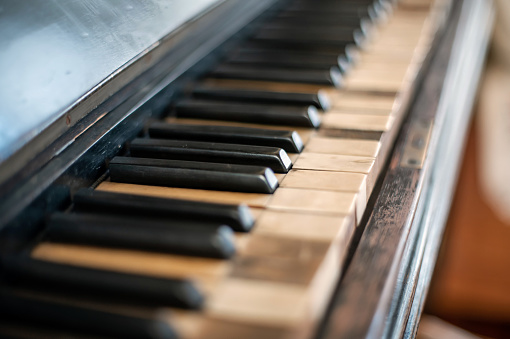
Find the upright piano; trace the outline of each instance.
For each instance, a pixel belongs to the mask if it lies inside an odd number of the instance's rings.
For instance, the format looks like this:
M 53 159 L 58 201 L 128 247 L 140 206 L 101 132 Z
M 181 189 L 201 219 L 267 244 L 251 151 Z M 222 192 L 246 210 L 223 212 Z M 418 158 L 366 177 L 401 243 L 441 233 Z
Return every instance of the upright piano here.
M 491 30 L 493 7 L 488 0 L 244 0 L 52 1 L 9 1 L 0 5 L 0 337 L 11 338 L 407 338 L 415 337 L 456 182 L 458 166 Z

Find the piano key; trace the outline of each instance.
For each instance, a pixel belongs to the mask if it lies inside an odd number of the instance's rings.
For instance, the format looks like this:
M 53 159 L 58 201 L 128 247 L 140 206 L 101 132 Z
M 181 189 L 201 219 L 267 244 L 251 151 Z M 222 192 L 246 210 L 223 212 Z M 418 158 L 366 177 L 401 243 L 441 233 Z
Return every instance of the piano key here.
M 374 157 L 328 154 L 316 153 L 303 153 L 296 162 L 294 169 L 318 170 L 350 172 L 368 174 L 369 174 L 373 168 L 375 161 Z
M 297 127 L 274 125 L 267 125 L 252 123 L 247 123 L 231 121 L 212 120 L 190 119 L 184 118 L 168 117 L 163 121 L 170 124 L 181 125 L 199 125 L 222 126 L 240 127 L 249 128 L 266 129 L 273 130 L 277 130 L 296 131 L 299 135 L 303 143 L 306 144 L 312 135 L 316 134 L 316 130 L 308 128 L 301 127 Z M 295 154 L 289 153 L 289 157 L 292 159 Z
M 322 266 L 315 271 L 319 274 L 326 271 L 331 274 L 331 270 L 322 267 L 327 262 L 332 264 L 330 268 L 340 269 L 337 263 L 338 259 L 326 260 L 321 257 L 335 258 L 339 257 L 336 242 L 346 241 L 345 237 L 350 234 L 353 228 L 352 224 L 347 224 L 348 219 L 340 216 L 318 216 L 314 214 L 304 214 L 300 217 L 283 212 L 272 212 L 272 216 L 269 220 L 271 225 L 281 225 L 278 233 L 271 233 L 272 228 L 260 227 L 267 231 L 260 234 L 264 235 L 263 243 L 251 241 L 246 253 L 252 258 L 258 254 L 269 256 L 277 261 L 273 267 L 280 267 L 279 264 L 291 260 L 289 267 L 281 266 L 284 271 L 294 268 L 298 260 L 303 264 L 303 259 L 311 265 L 303 265 L 305 271 L 312 269 L 320 261 Z M 56 248 L 46 248 L 46 258 L 51 258 L 55 260 L 71 260 L 77 264 L 98 265 L 116 270 L 137 269 L 132 263 L 139 261 L 139 268 L 148 273 L 160 270 L 164 272 L 183 265 L 173 265 L 158 258 L 130 256 L 125 254 L 111 252 L 111 255 L 104 251 L 101 255 L 95 251 L 84 248 L 73 251 L 60 251 Z M 309 249 L 314 248 L 315 241 L 331 241 L 334 239 L 336 245 L 330 246 L 327 254 L 323 254 L 310 256 Z M 238 273 L 241 269 L 244 274 L 257 274 L 241 259 L 233 269 Z M 305 234 L 293 232 L 293 237 L 290 229 L 293 225 L 293 221 L 299 222 L 295 225 L 299 229 L 309 229 Z M 268 237 L 272 235 L 284 237 L 285 248 L 275 247 L 280 238 Z M 307 253 L 306 259 L 301 257 L 301 253 Z M 223 270 L 223 278 L 227 274 L 229 270 Z M 313 280 L 322 279 L 317 275 Z M 271 274 L 271 270 L 266 270 L 266 274 Z M 318 234 L 317 229 L 325 231 Z M 194 267 L 190 272 L 197 272 Z M 279 253 L 284 256 L 281 261 Z M 291 242 L 299 246 L 291 246 Z M 223 282 L 225 279 L 217 278 Z M 90 257 L 96 257 L 95 261 Z M 260 279 L 260 275 L 254 277 Z M 308 236 L 312 237 L 310 242 Z M 320 288 L 324 288 L 323 283 Z M 53 251 L 49 253 L 48 249 Z M 286 225 L 290 227 L 282 227 Z M 342 246 L 340 249 L 346 248 Z M 43 252 L 39 251 L 39 255 Z
M 330 114 L 337 114 L 362 115 L 381 116 L 388 117 L 392 114 L 393 110 L 393 109 L 370 108 L 354 107 L 343 107 L 341 108 L 336 108 L 330 112 L 332 113 Z
M 168 323 L 155 319 L 148 319 L 112 313 L 47 301 L 33 299 L 16 295 L 2 290 L 0 293 L 0 315 L 4 318 L 23 322 L 34 323 L 44 327 L 63 329 L 105 337 L 133 339 L 171 339 L 178 337 Z
M 145 139 L 139 138 L 132 141 L 129 145 L 130 154 L 135 157 L 146 158 L 154 158 L 176 160 L 193 160 L 198 159 L 202 162 L 222 163 L 233 164 L 268 167 L 278 173 L 287 173 L 293 164 L 284 149 L 274 147 L 234 144 L 181 140 L 153 139 Z
M 324 91 L 318 91 L 315 93 L 309 93 L 287 92 L 264 90 L 254 90 L 234 88 L 218 87 L 199 85 L 194 87 L 192 93 L 194 97 L 210 99 L 233 100 L 247 102 L 275 103 L 300 106 L 299 105 L 307 106 L 312 105 L 323 110 L 328 110 L 329 106 L 329 101 L 327 95 L 325 95 Z
M 345 172 L 314 170 L 293 170 L 286 175 L 281 184 L 281 187 L 290 188 L 300 188 L 326 190 L 349 192 L 353 192 L 367 196 L 366 192 L 368 192 L 367 185 L 367 175 L 365 174 L 353 172 Z
M 380 112 L 373 114 L 389 115 L 398 101 L 395 99 L 395 95 L 377 95 L 377 93 L 358 93 L 345 91 L 329 90 L 324 90 L 327 94 L 328 98 L 330 98 L 331 111 L 329 113 L 335 114 L 333 113 L 340 112 L 347 113 L 350 111 L 362 114 L 372 114 L 369 112 Z
M 368 17 L 374 20 L 382 16 L 384 8 L 380 6 L 374 6 L 374 4 L 366 5 L 352 4 L 339 2 L 325 5 L 319 5 L 314 2 L 303 2 L 301 3 L 295 3 L 285 8 L 281 15 L 289 14 L 299 16 L 315 16 L 319 17 L 323 15 L 336 16 L 339 18 L 353 16 L 361 18 L 362 17 Z
M 314 84 L 270 81 L 259 80 L 215 78 L 210 77 L 203 80 L 200 82 L 208 86 L 215 86 L 225 88 L 225 87 L 230 88 L 234 87 L 242 89 L 258 90 L 281 91 L 305 93 L 316 93 L 321 90 L 340 90 L 334 87 Z M 302 130 L 309 130 L 309 126 L 293 126 L 299 131 L 300 135 Z M 261 123 L 253 122 L 249 124 L 257 124 L 262 125 Z M 170 116 L 166 118 L 166 120 L 174 118 Z M 319 110 L 319 117 L 322 116 Z
M 370 131 L 382 133 L 389 130 L 392 126 L 394 119 L 392 116 L 371 115 L 351 114 L 344 113 L 340 114 L 330 114 L 323 117 L 323 130 L 333 129 L 344 130 Z
M 200 338 L 293 338 L 302 333 L 303 324 L 307 322 L 305 314 L 309 314 L 314 311 L 308 308 L 312 304 L 321 303 L 317 300 L 310 300 L 311 291 L 306 287 L 288 283 L 268 282 L 263 280 L 232 278 L 223 283 L 216 296 L 209 306 L 210 321 L 206 321 L 200 332 Z M 220 335 L 212 337 L 207 333 L 215 333 Z
M 182 100 L 177 103 L 175 109 L 178 117 L 187 118 L 244 122 L 261 124 L 280 125 L 307 127 L 312 127 L 317 128 L 320 124 L 320 116 L 315 106 L 276 106 L 253 104 L 242 104 L 227 102 L 223 102 L 200 100 Z
M 316 170 L 293 170 L 283 179 L 281 187 L 288 188 L 295 188 L 345 192 L 352 192 L 357 194 L 356 202 L 357 210 L 364 210 L 371 192 L 372 192 L 374 184 L 373 180 L 368 180 L 374 176 L 366 174 L 347 172 Z
M 89 189 L 82 189 L 73 195 L 73 211 L 86 212 L 104 213 L 141 216 L 145 215 L 153 217 L 175 220 L 205 221 L 224 224 L 239 232 L 246 232 L 250 231 L 254 223 L 254 219 L 248 207 L 244 204 L 238 205 L 232 205 L 208 203 L 203 203 L 192 201 L 149 197 L 141 195 L 119 194 Z
M 338 67 L 332 67 L 328 70 L 308 70 L 262 67 L 224 64 L 218 66 L 209 73 L 210 77 L 239 79 L 276 81 L 291 82 L 305 83 L 325 85 L 340 87 L 342 83 L 342 76 Z
M 357 208 L 364 209 L 366 205 L 357 206 L 357 197 L 355 192 L 348 192 L 328 191 L 312 189 L 286 188 L 281 188 L 276 191 L 268 205 L 269 209 L 288 211 L 295 211 L 308 212 L 323 213 L 335 215 L 351 215 Z M 358 216 L 362 215 L 362 211 L 358 212 Z
M 325 58 L 336 61 L 332 64 L 343 69 L 349 69 L 351 63 L 358 61 L 359 49 L 353 44 L 348 44 L 337 46 L 334 48 L 320 48 L 316 46 L 312 47 L 308 45 L 283 43 L 282 42 L 274 43 L 267 41 L 249 40 L 240 45 L 237 50 L 241 52 L 241 51 L 277 53 L 283 55 L 289 55 L 289 59 L 294 54 L 298 56 L 314 58 Z M 345 65 L 341 63 L 342 61 L 347 63 Z
M 114 157 L 109 164 L 110 177 L 112 181 L 128 183 L 176 187 L 182 187 L 213 190 L 223 190 L 243 192 L 263 193 L 268 194 L 273 193 L 278 185 L 278 181 L 271 169 L 265 167 L 186 161 L 127 157 Z
M 329 243 L 316 241 L 306 241 L 290 239 L 279 239 L 280 245 L 286 248 L 291 256 L 278 256 L 271 252 L 274 246 L 275 239 L 270 236 L 257 236 L 253 239 L 259 243 L 253 247 L 255 253 L 248 253 L 242 257 L 238 258 L 234 264 L 232 272 L 228 280 L 237 279 L 243 279 L 255 281 L 263 281 L 266 283 L 289 283 L 295 286 L 307 287 L 315 276 L 316 271 L 322 263 L 322 260 L 327 252 Z M 297 259 L 299 254 L 305 252 L 309 255 Z M 272 260 L 267 260 L 269 255 Z
M 304 15 L 305 13 L 298 11 L 282 11 L 274 16 L 274 18 L 268 23 L 269 27 L 272 23 L 284 25 L 287 24 L 291 25 L 300 24 L 304 26 L 317 25 L 326 27 L 329 25 L 343 25 L 347 27 L 354 27 L 366 25 L 371 26 L 375 24 L 376 22 L 375 18 L 369 15 L 365 15 L 356 13 L 352 13 L 339 16 L 333 13 L 323 13 L 317 16 L 311 15 Z
M 130 194 L 136 194 L 166 198 L 181 199 L 185 199 L 194 201 L 233 204 L 245 204 L 251 207 L 260 208 L 266 206 L 272 195 L 257 193 L 245 193 L 229 191 L 218 191 L 195 189 L 153 186 L 103 181 L 97 188 L 98 190 L 112 192 Z
M 157 252 L 151 252 L 122 249 L 59 243 L 41 242 L 32 250 L 31 255 L 34 259 L 75 266 L 103 270 L 119 272 L 130 274 L 167 279 L 179 279 L 190 280 L 200 288 L 200 292 L 207 298 L 215 289 L 218 283 L 228 272 L 231 262 L 228 260 L 177 255 Z
M 205 223 L 188 221 L 176 221 L 176 222 L 130 216 L 124 217 L 96 214 L 54 213 L 49 218 L 46 224 L 45 237 L 51 241 L 99 246 L 126 248 L 212 258 L 231 258 L 235 252 L 232 230 L 224 225 L 213 225 Z
M 246 65 L 268 67 L 293 68 L 302 69 L 329 70 L 333 67 L 338 67 L 342 74 L 347 72 L 351 65 L 344 56 L 331 55 L 307 52 L 279 51 L 269 48 L 251 50 L 244 49 L 232 54 L 227 61 L 229 64 L 240 65 Z
M 264 236 L 268 235 L 274 237 L 303 240 L 307 240 L 330 241 L 340 236 L 342 243 L 347 243 L 350 237 L 351 232 L 355 226 L 352 218 L 343 216 L 339 216 L 310 214 L 271 210 L 265 210 L 257 220 L 257 227 L 253 234 Z M 275 244 L 273 252 L 287 254 L 287 250 L 278 244 Z M 250 240 L 244 253 L 252 253 L 254 245 Z
M 363 17 L 362 16 L 349 14 L 340 16 L 334 15 L 316 16 L 304 15 L 299 15 L 299 13 L 282 13 L 276 15 L 268 22 L 263 25 L 263 28 L 298 28 L 309 27 L 313 29 L 324 29 L 331 28 L 331 30 L 342 29 L 361 29 L 364 33 L 370 31 L 371 28 L 375 26 L 371 19 L 367 16 Z
M 389 93 L 396 93 L 404 84 L 405 79 L 393 79 L 389 78 L 385 79 L 380 77 L 379 78 L 373 77 L 368 77 L 361 75 L 351 77 L 345 84 L 344 88 L 347 90 L 354 91 L 376 92 Z
M 301 25 L 306 27 L 311 26 L 327 27 L 334 26 L 358 28 L 365 32 L 370 32 L 373 23 L 369 16 L 350 15 L 336 16 L 338 15 L 316 16 L 308 15 L 304 16 L 294 12 L 284 12 L 276 15 L 265 27 L 278 27 L 285 26 L 290 27 L 296 25 Z
M 334 171 L 360 173 L 368 175 L 368 184 L 373 185 L 375 177 L 378 172 L 380 162 L 372 157 L 352 156 L 328 154 L 303 153 L 297 161 L 299 165 L 296 169 L 327 171 Z M 255 205 L 256 206 L 266 207 L 267 202 L 257 203 L 257 199 L 254 199 Z M 252 198 L 246 198 L 247 200 L 235 201 L 238 202 L 245 202 L 251 205 L 254 202 L 248 201 Z M 176 194 L 174 190 L 170 191 L 161 192 L 161 194 Z M 193 191 L 188 190 L 189 194 L 184 196 L 187 198 L 193 197 Z M 218 197 L 218 199 L 230 198 L 230 194 L 225 191 L 225 197 Z M 211 192 L 209 198 L 214 201 L 214 192 Z M 202 198 L 203 200 L 204 197 L 202 192 L 195 193 Z M 111 183 L 104 183 L 99 187 L 104 187 L 104 185 L 111 185 Z M 360 198 L 363 204 L 367 202 L 363 198 Z M 136 187 L 126 188 L 127 189 L 137 189 Z M 157 188 L 150 188 L 150 191 L 153 191 Z M 138 192 L 144 192 L 145 195 L 145 191 L 138 190 Z M 180 194 L 185 190 L 181 190 L 178 194 Z M 181 198 L 183 196 L 177 196 Z
M 377 158 L 380 147 L 380 142 L 372 140 L 342 139 L 344 138 L 333 138 L 314 136 L 309 142 L 306 147 L 306 153 L 322 153 L 344 155 L 352 155 Z
M 344 28 L 333 30 L 328 27 L 326 28 L 291 28 L 281 28 L 277 29 L 262 27 L 264 28 L 259 29 L 251 39 L 257 41 L 266 42 L 275 42 L 287 44 L 305 44 L 309 46 L 330 46 L 335 47 L 340 46 L 342 47 L 349 44 L 353 44 L 358 46 L 362 46 L 365 40 L 365 34 L 359 29 Z
M 297 132 L 285 130 L 257 129 L 255 128 L 224 126 L 198 125 L 184 125 L 186 124 L 177 125 L 160 122 L 155 122 L 150 125 L 148 129 L 149 135 L 153 138 L 187 140 L 226 143 L 262 146 L 278 147 L 288 152 L 300 153 L 304 147 L 302 141 Z M 227 90 L 226 93 L 231 92 Z
M 362 67 L 359 67 L 353 70 L 349 74 L 350 82 L 357 80 L 359 81 L 362 80 L 368 81 L 374 79 L 384 79 L 385 82 L 390 83 L 397 83 L 401 84 L 403 82 L 408 68 L 407 67 L 397 66 L 397 65 L 385 67 L 384 69 L 380 69 L 377 64 L 374 65 L 366 64 Z
M 148 305 L 153 305 L 191 309 L 200 309 L 204 302 L 204 297 L 191 281 L 183 279 L 161 278 L 97 269 L 93 269 L 44 261 L 22 256 L 4 256 L 1 261 L 3 272 L 7 272 L 6 277 L 9 284 L 19 287 L 37 287 L 38 290 L 45 289 L 51 292 L 76 293 L 84 297 L 102 300 L 106 299 L 116 301 L 142 303 Z
M 241 47 L 244 48 L 272 49 L 276 51 L 285 51 L 299 53 L 309 53 L 317 55 L 333 55 L 337 57 L 344 57 L 349 62 L 357 62 L 357 56 L 360 52 L 359 46 L 354 43 L 349 42 L 339 43 L 316 43 L 312 44 L 307 42 L 297 40 L 297 41 L 286 40 L 252 39 L 243 44 Z
M 237 258 L 233 266 L 229 279 L 237 279 L 260 280 L 267 282 L 286 283 L 307 287 L 315 277 L 317 269 L 319 268 L 330 244 L 329 242 L 311 241 L 303 241 L 291 239 L 274 239 L 269 236 L 260 236 L 256 235 L 250 243 L 251 244 L 258 240 L 266 244 L 250 248 L 251 252 Z M 275 242 L 279 242 L 281 246 L 286 248 L 290 255 L 288 256 L 279 256 L 271 252 Z M 295 258 L 305 251 L 308 255 L 299 259 Z M 272 257 L 268 261 L 268 254 Z M 264 250 L 265 246 L 269 250 Z

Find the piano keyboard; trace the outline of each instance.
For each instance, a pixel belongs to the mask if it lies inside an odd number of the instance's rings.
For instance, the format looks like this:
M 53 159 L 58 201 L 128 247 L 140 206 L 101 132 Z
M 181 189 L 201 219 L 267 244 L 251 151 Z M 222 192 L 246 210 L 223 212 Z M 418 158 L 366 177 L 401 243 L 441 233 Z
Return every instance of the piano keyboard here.
M 49 216 L 45 231 L 27 256 L 4 258 L 2 265 L 10 274 L 13 293 L 0 293 L 0 302 L 11 306 L 11 317 L 43 321 L 52 327 L 107 337 L 140 338 L 288 338 L 312 336 L 342 272 L 342 267 L 354 230 L 360 222 L 400 124 L 417 73 L 430 48 L 444 2 L 428 0 L 403 0 L 397 8 L 381 1 L 316 2 L 299 0 L 275 15 L 204 77 L 191 86 L 190 94 L 174 103 L 170 118 L 148 125 L 148 136 L 128 142 L 129 153 L 109 161 L 109 178 L 93 189 L 82 190 L 74 196 L 74 210 Z M 16 335 L 20 328 L 12 327 L 7 334 Z

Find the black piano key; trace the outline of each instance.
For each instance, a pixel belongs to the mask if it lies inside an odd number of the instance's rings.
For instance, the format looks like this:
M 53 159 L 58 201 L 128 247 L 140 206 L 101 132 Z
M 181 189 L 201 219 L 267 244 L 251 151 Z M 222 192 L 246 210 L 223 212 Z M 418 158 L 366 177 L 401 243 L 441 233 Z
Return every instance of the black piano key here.
M 321 28 L 313 28 L 301 27 L 299 28 L 292 27 L 288 28 L 262 28 L 258 30 L 251 39 L 255 40 L 280 43 L 297 44 L 304 44 L 308 46 L 340 46 L 342 47 L 348 44 L 354 44 L 358 46 L 362 45 L 365 39 L 364 33 L 359 29 L 344 28 L 335 30 L 329 29 L 329 27 Z
M 292 12 L 283 12 L 278 14 L 269 22 L 268 22 L 266 27 L 271 27 L 275 25 L 281 26 L 286 25 L 290 26 L 295 25 L 310 26 L 310 25 L 327 27 L 328 25 L 335 26 L 358 28 L 364 31 L 370 28 L 373 24 L 372 20 L 369 16 L 351 15 L 341 15 L 333 14 L 316 16 L 306 15 L 302 15 L 302 13 L 290 11 Z
M 259 80 L 285 82 L 292 82 L 325 85 L 340 87 L 342 83 L 342 76 L 339 68 L 335 66 L 327 70 L 299 69 L 292 69 L 249 66 L 239 65 L 223 64 L 218 66 L 209 73 L 209 76 L 217 78 L 243 79 L 246 80 Z
M 0 293 L 0 314 L 2 318 L 16 321 L 22 323 L 36 324 L 45 328 L 54 328 L 73 331 L 80 333 L 110 338 L 141 339 L 172 339 L 177 338 L 175 331 L 165 321 L 123 315 L 52 302 L 17 296 L 2 289 Z
M 285 50 L 291 52 L 303 52 L 319 54 L 334 54 L 338 57 L 344 55 L 348 60 L 352 59 L 351 55 L 358 53 L 359 46 L 353 43 L 347 43 L 347 42 L 335 44 L 322 44 L 316 43 L 314 44 L 303 41 L 295 40 L 296 41 L 288 40 L 272 40 L 252 39 L 242 44 L 242 47 L 247 47 L 256 46 L 268 49 L 281 50 Z
M 294 45 L 255 41 L 247 41 L 242 44 L 238 50 L 238 53 L 252 53 L 256 52 L 261 53 L 265 53 L 269 55 L 281 56 L 291 60 L 294 55 L 298 61 L 292 61 L 288 67 L 293 68 L 297 67 L 297 65 L 293 66 L 292 63 L 296 64 L 299 60 L 304 62 L 308 59 L 311 61 L 315 60 L 316 63 L 332 62 L 334 66 L 331 67 L 337 67 L 343 72 L 350 68 L 350 64 L 355 61 L 356 61 L 359 54 L 359 50 L 354 44 L 347 44 L 339 48 L 328 49 L 320 48 L 312 48 L 306 45 Z M 234 52 L 231 56 L 235 56 Z M 313 69 L 313 65 L 312 67 L 308 69 Z
M 306 17 L 300 17 L 299 20 L 286 20 L 278 19 L 263 25 L 264 30 L 271 30 L 283 32 L 287 32 L 294 31 L 299 34 L 306 32 L 306 35 L 313 36 L 326 36 L 339 38 L 341 36 L 346 36 L 350 39 L 355 38 L 360 45 L 367 39 L 369 38 L 375 25 L 369 20 L 365 18 L 352 20 L 343 20 L 340 18 L 336 17 L 334 22 L 326 22 L 318 20 L 314 21 L 310 20 Z M 304 23 L 303 21 L 307 22 L 307 18 L 309 23 Z
M 384 7 L 374 2 L 367 3 L 351 2 L 333 2 L 320 4 L 313 1 L 307 1 L 305 2 L 295 2 L 285 7 L 282 13 L 291 13 L 303 16 L 337 15 L 340 18 L 346 16 L 368 17 L 374 20 L 383 15 Z
M 285 150 L 275 147 L 245 145 L 210 142 L 206 142 L 182 140 L 144 139 L 139 138 L 132 141 L 129 145 L 130 154 L 134 157 L 192 161 L 198 159 L 202 162 L 222 163 L 270 167 L 274 172 L 283 173 L 287 173 L 292 166 L 292 162 Z
M 277 51 L 270 49 L 262 49 L 256 50 L 244 49 L 232 54 L 228 59 L 227 62 L 231 64 L 250 65 L 254 66 L 254 65 L 266 67 L 292 68 L 303 69 L 329 70 L 333 67 L 338 67 L 342 73 L 346 72 L 349 68 L 347 63 L 343 62 L 340 56 L 332 55 L 323 55 L 315 53 L 295 52 L 286 50 L 284 51 Z
M 81 189 L 73 195 L 74 211 L 81 212 L 108 213 L 125 215 L 146 216 L 154 217 L 164 219 L 197 221 L 224 224 L 239 232 L 248 232 L 253 226 L 254 220 L 249 208 L 245 205 L 231 205 L 200 202 L 135 195 L 117 193 L 101 191 L 90 189 Z
M 150 125 L 148 129 L 149 135 L 154 138 L 188 140 L 207 142 L 229 143 L 251 145 L 276 147 L 281 148 L 288 152 L 300 153 L 304 147 L 302 141 L 297 132 L 293 131 L 228 126 L 195 125 L 175 124 L 170 124 L 162 122 L 155 122 Z M 228 91 L 224 92 L 219 91 L 218 93 L 228 95 Z M 209 92 L 214 94 L 217 92 Z
M 215 190 L 231 191 L 272 194 L 278 186 L 278 181 L 271 169 L 266 167 L 200 162 L 143 158 L 123 157 L 114 157 L 109 164 L 110 176 L 111 181 L 118 182 L 148 185 Z
M 215 120 L 234 121 L 260 124 L 281 125 L 318 128 L 320 124 L 320 119 L 316 106 L 286 106 L 254 104 L 245 104 L 204 100 L 181 100 L 176 105 L 175 109 L 177 117 Z
M 192 93 L 194 97 L 209 99 L 232 100 L 246 102 L 271 103 L 294 105 L 312 105 L 320 109 L 325 110 L 329 109 L 329 101 L 325 92 L 319 90 L 315 93 L 307 93 L 285 92 L 266 90 L 247 89 L 237 88 L 231 88 L 212 86 L 199 86 L 194 87 Z
M 235 252 L 235 246 L 233 242 L 233 232 L 229 227 L 219 224 L 214 227 L 209 224 L 204 224 L 199 222 L 181 221 L 174 222 L 140 217 L 97 214 L 67 213 L 54 213 L 47 220 L 46 238 L 54 242 L 74 243 L 98 246 L 125 248 L 150 251 L 171 253 L 194 256 L 216 258 L 230 258 Z
M 7 284 L 18 287 L 36 287 L 39 291 L 45 290 L 66 295 L 75 295 L 87 299 L 103 300 L 107 299 L 115 302 L 128 303 L 132 302 L 147 305 L 184 308 L 189 309 L 200 309 L 204 301 L 204 296 L 191 281 L 184 279 L 161 278 L 68 265 L 39 260 L 24 256 L 17 256 L 12 255 L 1 258 L 1 265 Z

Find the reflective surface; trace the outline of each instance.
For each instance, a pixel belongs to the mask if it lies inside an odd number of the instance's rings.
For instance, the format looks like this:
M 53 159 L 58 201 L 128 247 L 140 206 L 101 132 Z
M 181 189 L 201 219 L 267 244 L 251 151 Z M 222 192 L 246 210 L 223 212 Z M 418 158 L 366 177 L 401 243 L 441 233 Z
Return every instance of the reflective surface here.
M 2 0 L 0 4 L 0 163 L 58 118 L 68 107 L 126 63 L 169 33 L 221 0 L 124 0 L 120 1 L 94 0 L 34 0 L 30 1 Z

